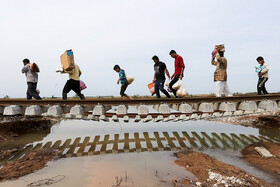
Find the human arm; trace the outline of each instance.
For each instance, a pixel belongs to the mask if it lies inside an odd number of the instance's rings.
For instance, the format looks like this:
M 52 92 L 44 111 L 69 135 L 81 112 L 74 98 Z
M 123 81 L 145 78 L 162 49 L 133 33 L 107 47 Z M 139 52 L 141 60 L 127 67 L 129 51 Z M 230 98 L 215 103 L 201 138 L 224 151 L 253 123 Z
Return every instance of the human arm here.
M 29 69 L 30 67 L 28 63 L 27 65 L 25 65 L 22 69 L 22 73 L 26 73 Z
M 168 71 L 166 67 L 165 72 L 169 79 L 170 79 L 169 71 Z
M 182 81 L 183 75 L 183 73 L 185 68 L 184 66 L 181 70 L 180 77 L 179 77 Z
M 182 56 L 179 60 L 181 61 L 179 61 L 181 66 L 181 70 L 179 78 L 182 80 L 185 67 Z
M 156 73 L 154 73 L 153 83 L 154 82 L 155 82 L 156 77 Z

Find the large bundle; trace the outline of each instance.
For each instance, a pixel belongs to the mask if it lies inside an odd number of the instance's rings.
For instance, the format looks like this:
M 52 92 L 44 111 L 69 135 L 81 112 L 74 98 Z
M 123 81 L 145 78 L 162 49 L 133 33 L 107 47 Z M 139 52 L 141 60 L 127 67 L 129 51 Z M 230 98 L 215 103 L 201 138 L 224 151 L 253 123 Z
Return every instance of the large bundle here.
M 62 66 L 63 64 L 63 69 L 67 71 L 71 71 L 70 70 L 74 69 L 74 56 L 72 50 L 65 50 L 67 51 L 60 56 L 61 62 Z
M 178 89 L 176 93 L 177 95 L 177 96 L 181 97 L 185 97 L 187 94 L 186 88 L 185 90 L 182 85 L 179 90 Z
M 215 45 L 215 49 L 217 49 L 219 51 L 225 51 L 225 47 L 224 44 L 218 44 L 220 45 Z
M 38 65 L 36 63 L 32 63 L 31 65 L 30 63 L 30 70 L 34 72 L 40 72 Z
M 173 89 L 178 90 L 179 90 L 182 84 L 182 80 L 178 80 L 172 87 Z
M 126 77 L 128 84 L 131 84 L 134 80 L 135 79 L 131 76 L 127 75 Z

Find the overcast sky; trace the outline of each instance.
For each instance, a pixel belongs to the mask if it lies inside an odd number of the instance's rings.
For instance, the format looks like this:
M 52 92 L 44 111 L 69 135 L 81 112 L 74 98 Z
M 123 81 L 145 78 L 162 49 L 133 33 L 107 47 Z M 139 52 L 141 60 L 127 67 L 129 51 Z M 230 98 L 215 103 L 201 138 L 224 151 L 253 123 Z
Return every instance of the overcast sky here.
M 257 64 L 255 59 L 259 56 L 263 56 L 270 68 L 267 88 L 269 92 L 280 92 L 280 65 L 279 61 L 280 53 L 280 0 L 210 0 L 97 0 L 82 0 L 78 1 L 70 0 L 2 0 L 0 7 L 0 40 L 1 62 L 0 97 L 7 95 L 11 97 L 26 97 L 26 80 L 25 75 L 21 73 L 23 58 L 29 58 L 31 62 L 36 62 L 40 68 L 38 87 L 43 97 L 60 96 L 68 75 L 54 72 L 60 63 L 60 55 L 67 49 L 73 49 L 75 61 L 80 67 L 83 73 L 81 77 L 88 87 L 83 93 L 87 96 L 100 96 L 119 95 L 120 86 L 116 84 L 119 75 L 113 71 L 113 66 L 118 63 L 128 74 L 133 76 L 135 80 L 127 90 L 128 95 L 149 95 L 147 84 L 151 82 L 154 74 L 152 56 L 157 54 L 161 61 L 165 62 L 170 73 L 174 73 L 174 60 L 169 56 L 169 52 L 172 48 L 183 57 L 186 67 L 183 81 L 185 87 L 190 94 L 207 94 L 215 92 L 215 85 L 213 81 L 213 74 L 215 67 L 211 65 L 211 52 L 215 44 L 223 43 L 226 47 L 225 57 L 228 61 L 228 82 L 231 92 L 256 92 L 257 77 L 253 67 Z M 74 96 L 73 91 L 68 96 Z

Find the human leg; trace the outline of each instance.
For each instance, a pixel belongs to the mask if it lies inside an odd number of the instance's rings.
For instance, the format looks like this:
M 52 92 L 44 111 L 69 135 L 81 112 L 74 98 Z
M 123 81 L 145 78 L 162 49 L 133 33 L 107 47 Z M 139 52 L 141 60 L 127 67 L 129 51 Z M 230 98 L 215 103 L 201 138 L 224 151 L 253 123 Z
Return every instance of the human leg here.
M 224 83 L 223 87 L 223 91 L 225 95 L 225 96 L 230 97 L 232 96 L 232 94 L 229 89 L 229 87 L 227 83 L 227 81 L 223 81 L 223 85 Z
M 28 84 L 27 97 L 27 99 L 32 99 L 32 97 L 33 97 L 38 100 L 41 100 L 42 99 L 39 95 L 36 89 L 37 87 L 37 83 L 30 82 L 26 83 Z
M 67 95 L 71 90 L 72 88 L 71 79 L 67 81 L 63 89 L 63 90 L 62 94 L 63 100 L 67 100 Z
M 159 82 L 157 81 L 155 81 L 154 86 L 154 88 L 157 98 L 160 98 L 159 86 Z
M 160 80 L 162 81 L 159 81 L 158 87 L 159 85 L 159 90 L 163 93 L 169 98 L 170 98 L 170 96 L 168 92 L 164 89 L 164 84 L 165 80 Z
M 73 87 L 72 85 L 72 89 L 83 101 L 85 98 L 83 94 L 81 94 L 80 84 L 80 81 L 76 80 L 71 81 L 74 83 L 72 83 Z
M 179 75 L 176 75 L 172 80 L 169 85 L 169 87 L 172 91 L 175 97 L 177 97 L 177 93 L 176 95 L 177 91 L 178 90 L 173 89 L 172 87 L 179 79 Z
M 216 81 L 216 97 L 221 97 L 222 93 L 222 88 L 223 84 L 222 86 L 222 81 Z
M 264 94 L 268 94 L 268 93 L 265 87 L 265 83 L 267 82 L 268 78 L 263 78 L 263 81 L 261 81 L 260 86 L 261 90 Z

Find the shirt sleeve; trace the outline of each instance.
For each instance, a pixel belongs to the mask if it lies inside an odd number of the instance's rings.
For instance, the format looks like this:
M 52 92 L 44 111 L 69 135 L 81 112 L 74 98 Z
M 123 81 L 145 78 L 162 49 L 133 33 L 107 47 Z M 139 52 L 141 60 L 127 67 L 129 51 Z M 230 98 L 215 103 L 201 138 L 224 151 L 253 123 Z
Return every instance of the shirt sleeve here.
M 184 61 L 183 63 L 183 59 L 180 55 L 179 62 L 182 68 L 185 68 Z
M 22 73 L 26 73 L 29 69 L 29 64 L 25 65 L 22 69 Z

